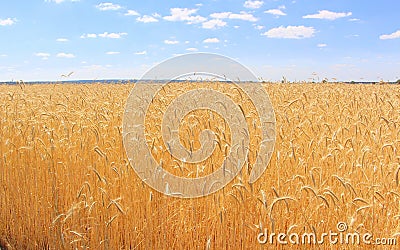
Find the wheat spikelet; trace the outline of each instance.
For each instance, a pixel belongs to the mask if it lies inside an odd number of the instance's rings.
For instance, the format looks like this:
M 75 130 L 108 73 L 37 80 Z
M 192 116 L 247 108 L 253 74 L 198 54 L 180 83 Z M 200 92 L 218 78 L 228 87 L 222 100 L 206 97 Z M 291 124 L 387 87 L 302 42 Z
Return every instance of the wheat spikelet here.
M 275 199 L 274 199 L 272 203 L 271 204 L 269 213 L 269 217 L 272 218 L 272 215 L 271 217 L 275 204 L 276 204 L 281 201 L 285 201 L 289 200 L 296 201 L 294 198 L 290 197 L 280 197 Z

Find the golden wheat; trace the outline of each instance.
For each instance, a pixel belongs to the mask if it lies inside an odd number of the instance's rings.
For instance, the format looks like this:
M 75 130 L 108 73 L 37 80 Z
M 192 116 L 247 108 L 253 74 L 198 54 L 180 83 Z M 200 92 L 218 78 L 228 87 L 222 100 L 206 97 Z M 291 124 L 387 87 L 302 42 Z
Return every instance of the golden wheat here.
M 15 86 L 0 85 L 0 243 L 3 247 L 19 249 L 76 249 L 81 248 L 104 249 L 252 249 L 262 247 L 257 241 L 257 234 L 264 229 L 275 232 L 312 232 L 319 234 L 335 229 L 338 222 L 346 222 L 350 231 L 368 232 L 377 237 L 398 237 L 400 233 L 400 191 L 399 183 L 400 161 L 400 90 L 398 86 L 384 85 L 306 84 L 265 84 L 276 112 L 276 147 L 270 163 L 262 178 L 252 185 L 247 184 L 248 168 L 223 189 L 207 197 L 192 199 L 171 198 L 154 191 L 140 180 L 128 162 L 123 145 L 121 127 L 125 103 L 133 84 L 53 85 L 21 85 Z M 184 120 L 180 136 L 182 144 L 194 150 L 199 149 L 198 133 L 204 129 L 212 129 L 218 132 L 217 154 L 224 155 L 229 144 L 230 130 L 212 114 L 198 110 L 197 120 Z M 167 149 L 160 141 L 150 141 L 151 150 L 156 157 L 170 163 L 168 171 L 183 176 L 200 176 L 211 172 L 213 164 L 219 165 L 216 158 L 203 166 L 178 163 L 166 155 Z M 152 123 L 159 121 L 158 112 L 166 107 L 154 105 L 155 114 L 147 119 Z M 241 105 L 249 122 L 254 116 L 249 105 Z M 257 126 L 253 126 L 250 142 L 257 145 Z M 154 126 L 149 138 L 159 138 L 160 127 Z M 242 92 L 226 90 L 235 98 Z M 250 161 L 254 160 L 256 152 L 250 152 Z M 374 247 L 362 245 L 360 249 Z

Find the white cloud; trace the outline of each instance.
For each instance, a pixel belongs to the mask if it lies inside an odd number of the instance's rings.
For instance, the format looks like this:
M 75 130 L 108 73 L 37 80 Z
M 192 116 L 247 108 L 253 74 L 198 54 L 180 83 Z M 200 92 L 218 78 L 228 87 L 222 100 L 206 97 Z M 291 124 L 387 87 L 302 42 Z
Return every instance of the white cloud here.
M 246 21 L 255 22 L 258 20 L 258 19 L 251 14 L 246 12 L 241 11 L 240 14 L 236 14 L 234 13 L 229 16 L 229 19 L 237 19 Z
M 265 28 L 265 26 L 259 25 L 254 25 L 254 28 L 258 30 L 261 30 Z
M 285 13 L 280 9 L 270 9 L 265 11 L 264 12 L 264 13 L 269 14 L 271 14 L 277 16 L 284 16 L 287 14 Z
M 286 9 L 286 6 L 285 5 L 281 5 L 276 9 L 271 9 L 264 11 L 264 13 L 269 14 L 271 14 L 278 17 L 281 16 L 286 16 L 286 13 L 282 11 Z
M 97 5 L 96 4 L 96 8 L 102 11 L 114 10 L 118 10 L 122 8 L 120 5 L 111 3 L 112 2 L 104 2 L 106 3 L 101 3 Z
M 250 0 L 246 0 L 248 1 L 245 1 L 244 6 L 245 8 L 256 9 L 260 8 L 263 4 L 265 2 L 261 1 L 255 0 L 254 1 Z
M 218 13 L 214 13 L 210 14 L 210 17 L 217 19 L 222 19 L 229 18 L 229 15 L 233 13 L 230 12 L 220 12 Z
M 400 30 L 397 30 L 396 32 L 389 34 L 385 34 L 380 36 L 379 38 L 382 40 L 392 39 L 396 39 L 400 38 Z
M 69 53 L 65 53 L 61 52 L 63 53 L 58 53 L 56 56 L 60 58 L 73 58 L 76 56 L 73 54 Z
M 191 15 L 196 13 L 198 9 L 179 8 L 171 8 L 170 11 L 171 16 L 165 16 L 164 19 L 168 21 L 187 21 Z
M 303 17 L 303 18 L 316 19 L 321 19 L 334 20 L 340 18 L 347 17 L 352 15 L 352 12 L 346 12 L 348 13 L 342 12 L 333 12 L 326 10 L 321 10 L 317 12 L 319 13 L 317 14 L 312 14 L 304 16 Z
M 57 4 L 59 4 L 63 2 L 69 1 L 70 2 L 78 2 L 81 0 L 45 0 L 45 2 L 53 2 Z
M 213 29 L 226 26 L 227 24 L 226 22 L 219 19 L 212 19 L 208 21 L 202 23 L 202 28 L 207 29 Z
M 221 41 L 217 38 L 208 38 L 204 40 L 203 39 L 203 43 L 218 43 Z
M 111 33 L 105 32 L 101 34 L 98 34 L 99 37 L 105 38 L 118 39 L 122 38 L 122 36 L 126 36 L 128 34 L 124 32 L 120 33 Z
M 313 27 L 297 26 L 286 26 L 288 27 L 279 26 L 281 27 L 273 28 L 262 34 L 270 38 L 279 38 L 294 39 L 298 39 L 309 38 L 314 36 L 315 30 Z
M 107 55 L 115 55 L 120 54 L 120 52 L 112 51 L 106 52 Z
M 151 15 L 156 18 L 161 18 L 162 16 L 158 13 L 156 12 Z
M 50 56 L 50 54 L 48 53 L 42 52 L 38 52 L 34 54 L 35 56 L 39 57 L 44 60 L 47 60 Z
M 175 21 L 173 22 L 180 21 L 184 21 L 188 23 L 188 24 L 199 23 L 203 22 L 207 20 L 206 18 L 199 15 L 192 15 L 195 14 L 198 10 L 198 9 L 178 8 L 171 8 L 170 11 L 170 16 L 165 16 L 164 19 L 168 21 Z
M 91 33 L 87 34 L 84 34 L 79 37 L 83 39 L 88 38 L 97 38 L 97 34 Z
M 136 21 L 144 23 L 158 22 L 158 20 L 157 19 L 153 17 L 148 15 L 143 15 L 145 16 L 136 18 Z
M 58 42 L 68 42 L 69 40 L 65 38 L 59 38 L 55 40 Z
M 323 43 L 319 44 L 318 43 L 317 47 L 322 48 L 327 47 L 327 44 Z
M 222 12 L 218 13 L 214 13 L 210 14 L 210 17 L 217 19 L 237 19 L 247 21 L 254 22 L 258 20 L 257 18 L 253 16 L 253 14 L 243 11 L 239 12 L 241 13 Z
M 0 54 L 0 57 L 7 57 L 9 55 L 5 54 Z
M 187 24 L 194 24 L 201 23 L 207 20 L 208 19 L 199 15 L 195 16 L 191 16 L 189 19 L 191 20 L 188 20 Z
M 17 21 L 17 19 L 15 18 L 9 18 L 5 19 L 0 19 L 0 26 L 9 26 L 14 25 Z
M 137 11 L 133 10 L 129 10 L 123 15 L 128 16 L 139 16 L 140 15 Z
M 179 41 L 175 40 L 164 40 L 164 43 L 170 45 L 180 44 L 179 43 Z
M 349 19 L 349 21 L 354 22 L 362 21 L 360 19 L 356 18 L 351 18 L 353 19 Z
M 143 51 L 135 52 L 135 55 L 146 55 L 147 53 L 147 51 L 145 50 Z
M 199 50 L 196 48 L 187 48 L 186 50 L 191 52 L 195 52 Z

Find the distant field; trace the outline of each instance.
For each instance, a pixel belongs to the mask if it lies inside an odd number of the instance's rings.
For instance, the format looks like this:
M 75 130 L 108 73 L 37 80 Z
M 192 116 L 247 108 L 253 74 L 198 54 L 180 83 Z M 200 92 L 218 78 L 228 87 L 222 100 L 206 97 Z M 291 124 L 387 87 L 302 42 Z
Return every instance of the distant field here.
M 264 175 L 253 186 L 247 183 L 248 175 L 245 167 L 243 173 L 223 189 L 207 197 L 192 199 L 181 199 L 168 197 L 153 190 L 141 181 L 129 164 L 122 141 L 122 120 L 126 100 L 134 85 L 130 84 L 27 84 L 23 85 L 0 85 L 0 248 L 25 249 L 262 249 L 272 248 L 270 244 L 260 245 L 257 241 L 257 234 L 265 231 L 279 233 L 313 233 L 317 236 L 337 229 L 338 222 L 345 222 L 348 227 L 347 232 L 370 233 L 375 238 L 397 238 L 397 246 L 386 246 L 386 249 L 398 249 L 400 241 L 400 87 L 395 85 L 331 84 L 264 84 L 274 107 L 276 118 L 276 142 L 274 154 Z M 370 249 L 373 245 L 329 245 L 328 241 L 323 245 L 288 245 L 300 248 L 349 248 Z M 278 244 L 276 238 L 273 245 L 279 248 L 288 247 Z

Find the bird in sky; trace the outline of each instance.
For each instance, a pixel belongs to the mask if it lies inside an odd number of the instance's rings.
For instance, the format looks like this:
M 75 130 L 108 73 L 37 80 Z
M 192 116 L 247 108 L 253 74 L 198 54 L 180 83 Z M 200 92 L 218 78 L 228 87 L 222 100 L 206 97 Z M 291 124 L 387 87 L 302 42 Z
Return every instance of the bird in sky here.
M 62 74 L 61 77 L 68 78 L 75 72 L 71 72 L 67 74 Z

